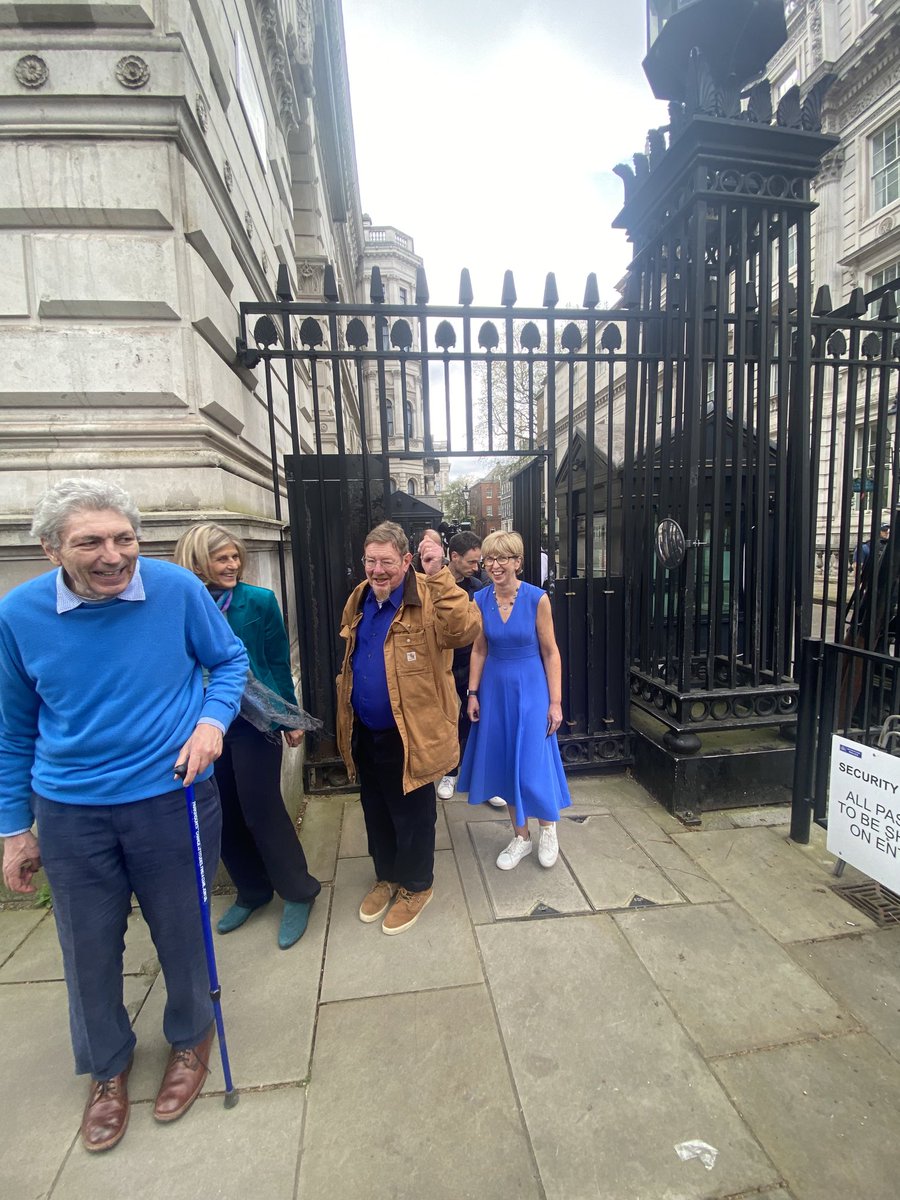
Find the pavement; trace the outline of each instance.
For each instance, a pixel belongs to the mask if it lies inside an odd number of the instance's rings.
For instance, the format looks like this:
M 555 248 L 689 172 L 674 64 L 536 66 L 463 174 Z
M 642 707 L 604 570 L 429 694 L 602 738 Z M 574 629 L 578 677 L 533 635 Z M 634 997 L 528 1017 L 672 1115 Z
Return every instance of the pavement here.
M 9 1200 L 424 1200 L 896 1200 L 900 1186 L 900 927 L 882 929 L 833 890 L 832 861 L 819 830 L 808 848 L 789 842 L 786 807 L 706 814 L 700 829 L 685 829 L 626 776 L 571 778 L 574 804 L 560 823 L 560 860 L 549 872 L 532 855 L 508 874 L 493 865 L 510 832 L 500 812 L 454 800 L 442 804 L 438 818 L 435 898 L 412 931 L 390 939 L 356 915 L 372 877 L 359 805 L 352 797 L 313 798 L 300 831 L 313 870 L 325 884 L 303 941 L 286 953 L 275 947 L 280 905 L 273 904 L 216 944 L 228 1041 L 240 1103 L 226 1110 L 219 1065 L 189 1115 L 171 1126 L 154 1123 L 151 1104 L 167 1055 L 160 1027 L 164 987 L 145 925 L 135 912 L 127 938 L 125 996 L 138 1036 L 130 1125 L 123 1143 L 107 1154 L 87 1155 L 77 1138 L 86 1083 L 72 1074 L 64 987 L 52 916 L 43 909 L 0 910 L 0 1197 Z M 230 902 L 217 895 L 215 914 Z

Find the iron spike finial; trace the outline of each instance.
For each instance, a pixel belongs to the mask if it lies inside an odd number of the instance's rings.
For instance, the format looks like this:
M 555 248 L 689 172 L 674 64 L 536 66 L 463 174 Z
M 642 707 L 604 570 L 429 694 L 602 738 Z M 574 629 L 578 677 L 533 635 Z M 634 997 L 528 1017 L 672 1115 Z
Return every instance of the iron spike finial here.
M 473 302 L 474 296 L 469 269 L 467 268 L 462 268 L 460 273 L 459 296 L 459 304 L 462 306 L 470 306 Z
M 370 282 L 370 302 L 376 304 L 383 303 L 385 299 L 385 294 L 379 266 L 375 265 L 372 268 Z
M 831 299 L 830 288 L 826 285 L 821 285 L 817 291 L 813 312 L 817 316 L 822 316 L 830 314 L 833 310 L 832 297 Z
M 327 302 L 335 303 L 339 301 L 339 292 L 335 272 L 333 267 L 330 263 L 325 265 L 323 287 L 323 294 Z
M 288 268 L 287 263 L 280 263 L 278 268 L 276 284 L 276 296 L 279 301 L 283 303 L 289 303 L 293 299 Z
M 416 272 L 415 295 L 415 301 L 417 305 L 424 305 L 428 303 L 429 299 L 429 292 L 425 270 L 423 266 L 418 266 Z
M 558 304 L 559 296 L 554 272 L 548 272 L 546 277 L 543 298 L 543 307 L 548 308 L 554 308 Z M 513 295 L 513 303 L 515 300 L 515 295 Z
M 583 303 L 584 308 L 596 308 L 599 304 L 599 293 L 597 277 L 596 273 L 592 272 L 587 275 L 584 294 Z
M 515 305 L 517 297 L 513 274 L 512 270 L 505 270 L 501 298 L 501 305 L 505 307 L 511 307 Z

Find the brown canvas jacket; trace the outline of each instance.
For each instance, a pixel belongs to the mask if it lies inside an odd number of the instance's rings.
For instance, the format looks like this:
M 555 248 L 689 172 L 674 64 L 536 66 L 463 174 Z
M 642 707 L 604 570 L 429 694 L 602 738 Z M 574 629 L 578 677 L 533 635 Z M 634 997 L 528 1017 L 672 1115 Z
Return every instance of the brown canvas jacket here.
M 392 709 L 404 747 L 404 793 L 443 777 L 456 765 L 459 755 L 457 725 L 459 703 L 451 671 L 453 649 L 472 643 L 481 629 L 480 611 L 456 582 L 446 566 L 433 577 L 407 570 L 402 601 L 386 635 L 384 648 L 386 675 Z M 352 781 L 357 775 L 350 748 L 354 715 L 351 704 L 352 686 L 352 658 L 368 582 L 358 585 L 346 603 L 341 620 L 341 636 L 346 640 L 342 669 L 337 678 L 338 713 L 337 726 L 338 747 Z

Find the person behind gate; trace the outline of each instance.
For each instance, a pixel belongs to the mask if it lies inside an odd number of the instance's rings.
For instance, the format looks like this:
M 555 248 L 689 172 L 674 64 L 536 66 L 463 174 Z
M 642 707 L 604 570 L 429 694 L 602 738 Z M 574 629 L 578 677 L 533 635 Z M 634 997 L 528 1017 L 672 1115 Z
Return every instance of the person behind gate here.
M 454 766 L 458 757 L 457 725 L 458 701 L 451 669 L 453 649 L 472 643 L 480 629 L 480 614 L 444 564 L 442 545 L 425 539 L 420 547 L 423 574 L 410 570 L 412 559 L 406 535 L 399 525 L 386 521 L 370 531 L 365 540 L 363 562 L 366 578 L 350 595 L 341 617 L 341 636 L 346 640 L 343 664 L 337 679 L 338 713 L 337 743 L 351 779 L 359 778 L 361 801 L 376 881 L 360 905 L 359 918 L 367 923 L 383 918 L 382 931 L 396 935 L 412 927 L 433 895 L 436 800 L 434 783 Z
M 278 936 L 279 947 L 286 950 L 298 942 L 306 930 L 312 905 L 322 886 L 309 872 L 306 858 L 281 794 L 282 732 L 267 735 L 239 714 L 225 735 L 223 751 L 214 768 L 222 806 L 222 859 L 237 889 L 236 900 L 217 922 L 218 933 L 227 934 L 242 927 L 255 910 L 268 905 L 276 891 L 284 901 Z M 253 676 L 293 706 L 297 702 L 291 671 L 289 642 L 277 600 L 272 591 L 242 582 L 247 552 L 239 536 L 220 526 L 206 521 L 191 528 L 178 541 L 174 559 L 201 579 L 235 634 L 244 642 Z M 284 741 L 290 748 L 298 747 L 304 735 L 300 730 L 283 730 Z
M 248 656 L 200 582 L 175 564 L 139 557 L 140 516 L 131 498 L 114 484 L 70 478 L 49 489 L 38 502 L 31 529 L 57 570 L 22 584 L 0 601 L 0 835 L 4 836 L 3 874 L 7 887 L 18 893 L 34 892 L 33 876 L 44 862 L 53 898 L 53 910 L 62 950 L 76 1072 L 92 1076 L 80 1131 L 87 1151 L 107 1151 L 124 1136 L 130 1112 L 126 1086 L 136 1040 L 123 1001 L 123 948 L 133 892 L 154 941 L 167 987 L 163 1026 L 171 1051 L 153 1111 L 159 1122 L 174 1121 L 190 1108 L 206 1079 L 214 1028 L 184 787 L 194 783 L 204 861 L 211 879 L 218 859 L 221 817 L 212 764 L 222 751 L 223 734 L 237 713 L 247 674 Z M 184 784 L 175 786 L 174 767 L 185 764 Z

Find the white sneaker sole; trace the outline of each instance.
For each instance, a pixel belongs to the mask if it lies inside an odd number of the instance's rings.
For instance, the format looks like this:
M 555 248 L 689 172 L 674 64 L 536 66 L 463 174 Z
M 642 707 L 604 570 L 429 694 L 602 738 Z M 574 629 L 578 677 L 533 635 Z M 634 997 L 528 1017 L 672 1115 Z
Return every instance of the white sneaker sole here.
M 506 801 L 500 797 L 492 797 L 488 799 L 487 803 L 491 806 L 499 809 L 508 807 Z

